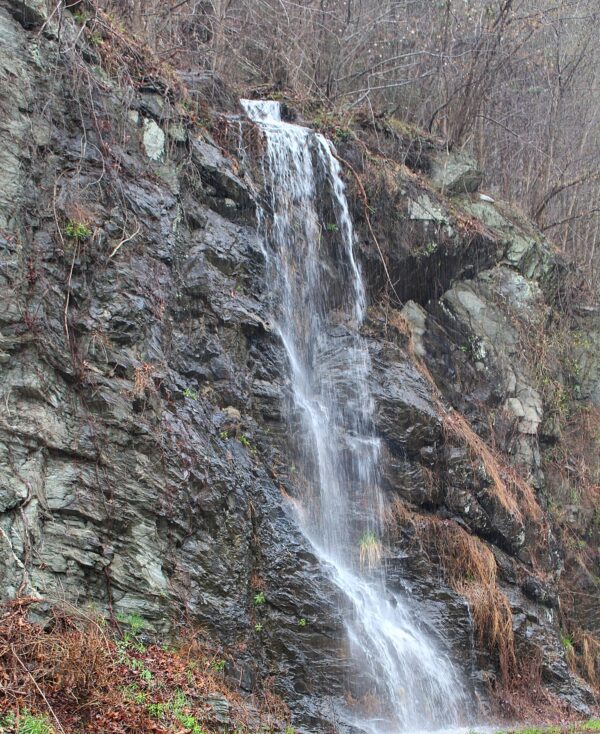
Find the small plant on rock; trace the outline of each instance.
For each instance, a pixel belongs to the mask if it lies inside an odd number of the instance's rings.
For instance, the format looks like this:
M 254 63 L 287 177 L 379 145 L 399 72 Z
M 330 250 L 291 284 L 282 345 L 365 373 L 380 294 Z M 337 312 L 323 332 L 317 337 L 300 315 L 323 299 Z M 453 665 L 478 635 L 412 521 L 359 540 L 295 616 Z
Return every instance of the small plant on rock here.
M 88 225 L 82 222 L 69 219 L 64 228 L 64 234 L 67 238 L 80 241 L 88 239 L 92 235 L 92 231 Z
M 119 621 L 129 626 L 132 635 L 137 636 L 141 632 L 144 627 L 144 621 L 140 615 L 136 614 L 130 614 L 128 615 L 119 615 Z
M 168 712 L 170 707 L 168 703 L 150 703 L 147 708 L 148 715 L 152 718 L 159 720 L 159 721 L 165 718 Z
M 381 543 L 373 531 L 366 531 L 361 537 L 359 541 L 359 559 L 361 567 L 373 568 L 378 565 L 381 559 L 382 552 Z
M 258 591 L 254 596 L 254 604 L 257 606 L 261 606 L 265 604 L 266 600 L 266 599 L 265 595 L 263 591 Z
M 226 661 L 222 659 L 217 659 L 219 660 L 213 660 L 210 664 L 210 668 L 214 671 L 218 673 L 222 673 L 225 669 L 226 665 Z

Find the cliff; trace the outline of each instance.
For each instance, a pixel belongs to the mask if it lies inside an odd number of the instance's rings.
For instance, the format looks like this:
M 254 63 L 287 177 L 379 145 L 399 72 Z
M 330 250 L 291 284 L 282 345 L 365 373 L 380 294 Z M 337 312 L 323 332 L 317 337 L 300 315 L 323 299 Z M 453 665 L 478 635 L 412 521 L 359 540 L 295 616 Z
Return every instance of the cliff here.
M 25 596 L 83 605 L 106 618 L 141 618 L 150 638 L 173 639 L 183 618 L 235 652 L 227 672 L 247 694 L 266 678 L 291 709 L 294 725 L 319 730 L 332 720 L 335 701 L 352 698 L 353 663 L 346 653 L 341 596 L 297 525 L 292 505 L 303 483 L 289 459 L 295 438 L 280 409 L 290 391 L 285 352 L 270 322 L 273 297 L 255 224 L 261 192 L 261 136 L 226 89 L 201 77 L 183 80 L 105 16 L 87 23 L 85 11 L 48 13 L 42 2 L 11 0 L 0 5 L 0 405 L 0 575 L 2 600 Z M 291 99 L 288 113 L 332 136 L 345 172 L 370 310 L 362 331 L 371 355 L 376 430 L 382 441 L 387 535 L 383 550 L 388 586 L 410 597 L 421 625 L 442 632 L 447 653 L 455 660 L 487 713 L 495 695 L 508 714 L 518 716 L 527 697 L 538 709 L 563 704 L 587 715 L 598 698 L 598 449 L 600 418 L 600 311 L 576 289 L 576 273 L 514 208 L 479 193 L 480 171 L 466 154 L 446 151 L 441 142 L 388 120 L 358 115 L 342 122 L 308 109 L 296 112 Z M 324 225 L 324 242 L 336 247 L 337 229 Z

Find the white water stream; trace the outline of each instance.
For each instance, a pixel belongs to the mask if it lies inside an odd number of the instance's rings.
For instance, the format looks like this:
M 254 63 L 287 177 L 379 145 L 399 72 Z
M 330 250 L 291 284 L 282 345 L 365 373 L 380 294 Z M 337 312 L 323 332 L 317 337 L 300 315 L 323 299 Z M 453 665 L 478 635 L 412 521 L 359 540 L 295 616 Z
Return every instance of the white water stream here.
M 356 725 L 372 733 L 448 729 L 464 721 L 468 701 L 458 673 L 436 644 L 413 620 L 409 602 L 387 590 L 378 562 L 382 547 L 382 498 L 379 486 L 379 441 L 372 428 L 374 404 L 369 387 L 371 364 L 367 346 L 359 331 L 365 315 L 365 294 L 360 269 L 353 252 L 354 235 L 339 164 L 329 141 L 307 128 L 283 122 L 278 102 L 242 100 L 247 115 L 261 127 L 265 137 L 264 169 L 268 203 L 258 217 L 272 284 L 279 307 L 275 324 L 287 353 L 293 397 L 288 408 L 288 426 L 296 446 L 295 463 L 306 490 L 299 523 L 348 601 L 345 617 L 349 648 L 361 681 L 354 681 L 354 694 L 375 701 L 375 713 L 361 715 Z

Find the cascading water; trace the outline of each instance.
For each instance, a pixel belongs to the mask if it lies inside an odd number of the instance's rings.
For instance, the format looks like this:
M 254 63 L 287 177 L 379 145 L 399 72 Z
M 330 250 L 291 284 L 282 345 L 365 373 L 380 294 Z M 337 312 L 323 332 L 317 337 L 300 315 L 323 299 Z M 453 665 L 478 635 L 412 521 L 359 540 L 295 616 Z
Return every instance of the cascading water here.
M 378 568 L 382 534 L 382 499 L 378 482 L 379 442 L 373 430 L 373 400 L 369 391 L 370 357 L 360 329 L 365 313 L 365 295 L 360 270 L 353 253 L 354 234 L 338 161 L 327 139 L 306 128 L 282 121 L 278 102 L 243 100 L 246 114 L 261 127 L 267 143 L 263 162 L 268 198 L 266 212 L 259 213 L 259 227 L 279 308 L 276 326 L 287 353 L 293 394 L 288 413 L 289 424 L 297 444 L 297 472 L 307 488 L 299 515 L 301 526 L 349 602 L 346 620 L 349 643 L 363 687 L 358 693 L 373 693 L 380 703 L 377 716 L 356 723 L 373 732 L 440 728 L 458 724 L 467 705 L 458 673 L 411 618 L 406 601 L 386 589 L 382 570 Z

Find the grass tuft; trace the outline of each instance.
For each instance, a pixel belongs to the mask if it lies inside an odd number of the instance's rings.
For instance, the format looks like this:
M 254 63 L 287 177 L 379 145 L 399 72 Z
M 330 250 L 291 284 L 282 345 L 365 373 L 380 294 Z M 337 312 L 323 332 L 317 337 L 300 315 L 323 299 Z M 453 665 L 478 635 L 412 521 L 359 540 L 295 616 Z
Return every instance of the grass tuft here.
M 373 532 L 368 531 L 363 534 L 359 540 L 359 561 L 362 568 L 372 569 L 378 566 L 381 560 L 382 554 L 382 549 L 381 542 Z

